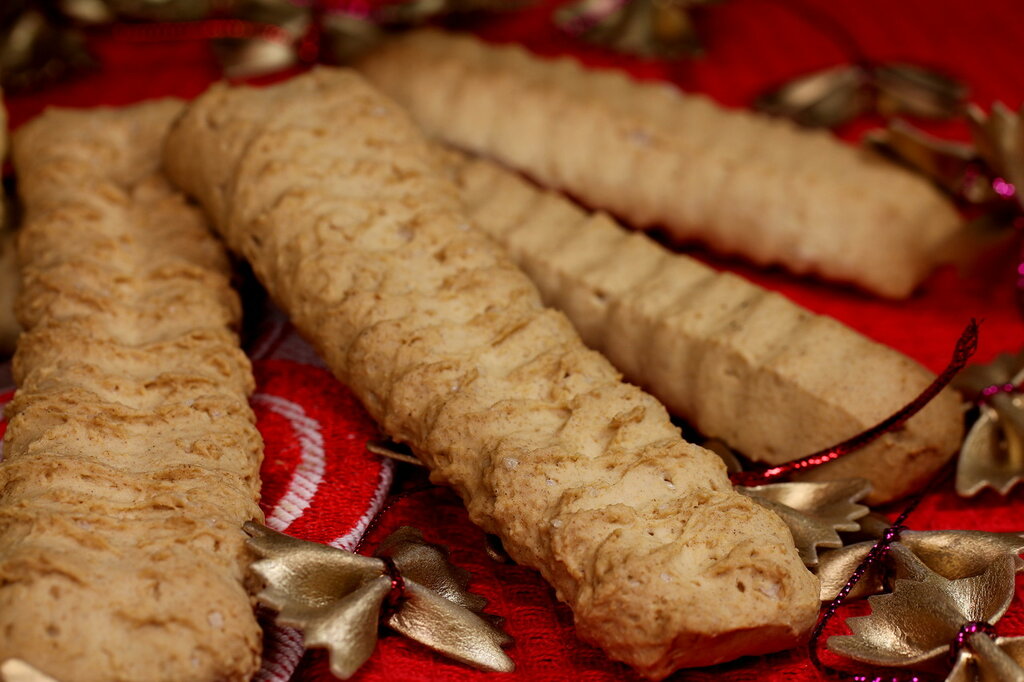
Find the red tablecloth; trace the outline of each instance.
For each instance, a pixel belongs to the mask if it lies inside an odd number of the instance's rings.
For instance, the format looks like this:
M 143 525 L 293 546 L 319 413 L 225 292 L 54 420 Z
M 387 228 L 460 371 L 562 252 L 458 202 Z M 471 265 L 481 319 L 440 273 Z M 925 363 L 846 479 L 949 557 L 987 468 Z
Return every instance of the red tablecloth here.
M 477 30 L 496 41 L 519 41 L 544 54 L 574 54 L 591 64 L 616 65 L 642 77 L 673 80 L 686 90 L 706 92 L 729 106 L 746 106 L 765 89 L 797 75 L 856 58 L 851 45 L 869 60 L 913 62 L 942 68 L 969 84 L 972 100 L 987 108 L 998 98 L 1016 109 L 1024 98 L 1024 4 L 1016 0 L 935 1 L 929 0 L 830 2 L 823 0 L 732 0 L 705 10 L 700 26 L 708 49 L 704 58 L 649 63 L 611 55 L 566 38 L 551 27 L 548 16 L 557 2 L 544 2 L 528 10 L 487 21 Z M 796 278 L 693 252 L 718 267 L 733 270 L 816 311 L 830 314 L 870 337 L 901 350 L 936 371 L 945 365 L 957 335 L 970 317 L 984 318 L 978 361 L 1023 345 L 1024 326 L 1012 300 L 1018 254 L 1016 246 L 995 251 L 963 270 L 948 267 L 936 273 L 916 296 L 905 302 L 882 301 L 846 288 Z M 421 528 L 428 539 L 451 547 L 453 561 L 473 572 L 473 588 L 491 601 L 487 611 L 505 616 L 516 644 L 509 650 L 519 669 L 501 679 L 538 680 L 633 680 L 632 672 L 574 638 L 569 610 L 554 602 L 552 591 L 530 570 L 493 562 L 483 551 L 483 534 L 469 523 L 459 501 L 448 491 L 433 490 L 401 498 L 389 507 L 369 544 L 403 521 Z M 362 448 L 374 429 L 347 391 L 311 364 L 294 372 L 295 357 L 267 352 L 257 365 L 262 395 L 285 396 L 314 410 L 328 460 L 319 483 L 325 500 L 312 503 L 291 521 L 290 532 L 323 541 L 340 539 L 338 529 L 354 529 L 389 474 L 366 458 Z M 194 96 L 220 75 L 208 46 L 202 42 L 132 43 L 98 35 L 90 41 L 101 65 L 97 72 L 40 92 L 7 98 L 14 127 L 50 105 L 83 106 L 127 103 L 155 96 Z M 1002 498 L 988 492 L 972 500 L 961 500 L 947 488 L 930 496 L 910 521 L 914 528 L 964 528 L 1003 531 L 1020 530 L 1021 492 Z M 269 444 L 264 471 L 268 511 L 274 512 L 296 477 L 303 443 L 300 423 L 274 400 L 256 399 L 255 406 Z M 445 661 L 414 643 L 386 636 L 370 662 L 357 674 L 357 680 L 483 680 L 485 675 Z M 682 672 L 672 679 L 716 680 L 817 679 L 803 650 L 741 661 L 710 670 Z M 309 680 L 330 679 L 320 653 L 306 656 L 297 677 Z M 998 628 L 1005 634 L 1024 634 L 1024 608 L 1019 598 Z M 930 130 L 952 138 L 964 138 L 966 129 L 959 123 L 929 125 Z M 869 118 L 840 132 L 851 140 L 880 121 Z M 416 472 L 398 472 L 408 486 L 416 486 Z M 357 500 L 352 508 L 338 509 L 348 498 Z

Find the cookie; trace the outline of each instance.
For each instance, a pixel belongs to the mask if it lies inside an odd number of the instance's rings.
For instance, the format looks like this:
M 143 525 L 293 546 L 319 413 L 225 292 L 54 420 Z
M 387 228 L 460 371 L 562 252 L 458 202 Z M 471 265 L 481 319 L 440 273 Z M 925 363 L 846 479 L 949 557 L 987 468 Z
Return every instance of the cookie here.
M 781 296 L 727 272 L 718 272 L 690 257 L 670 251 L 645 236 L 622 227 L 606 214 L 587 212 L 559 194 L 542 189 L 493 162 L 450 150 L 439 150 L 475 224 L 496 239 L 537 284 L 546 303 L 565 312 L 588 345 L 606 355 L 629 380 L 641 386 L 707 436 L 720 439 L 755 460 L 776 464 L 818 451 L 868 429 L 911 401 L 935 376 L 904 355 L 867 338 L 827 316 L 816 315 Z M 887 502 L 917 489 L 958 450 L 963 431 L 963 410 L 955 392 L 947 389 L 901 429 L 890 432 L 862 450 L 803 475 L 811 480 L 860 476 L 873 482 L 872 503 Z
M 704 96 L 683 94 L 666 83 L 639 82 L 618 71 L 586 69 L 572 59 L 542 59 L 517 46 L 491 46 L 473 37 L 421 30 L 398 38 L 366 58 L 359 67 L 379 87 L 409 109 L 426 132 L 462 148 L 499 160 L 545 185 L 569 193 L 591 208 L 607 210 L 637 228 L 661 227 L 678 242 L 701 241 L 720 253 L 735 254 L 760 265 L 780 265 L 793 272 L 849 283 L 885 297 L 907 297 L 947 254 L 950 241 L 963 224 L 955 208 L 927 181 L 864 150 L 841 143 L 827 132 L 804 130 L 787 121 L 721 107 Z
M 796 645 L 817 618 L 816 580 L 801 564 L 788 531 L 777 517 L 734 491 L 717 456 L 684 441 L 660 402 L 622 380 L 604 357 L 585 347 L 563 314 L 544 307 L 535 287 L 490 238 L 472 228 L 454 185 L 446 179 L 431 146 L 404 112 L 351 71 L 319 69 L 283 84 L 260 90 L 217 85 L 197 99 L 174 127 L 164 150 L 168 175 L 204 205 L 227 244 L 250 262 L 257 276 L 342 382 L 347 383 L 390 437 L 407 444 L 430 468 L 433 481 L 452 486 L 465 501 L 472 521 L 500 537 L 514 560 L 539 570 L 572 609 L 579 635 L 654 680 L 682 667 L 701 666 Z
M 69 681 L 249 681 L 260 663 L 261 634 L 244 581 L 249 560 L 242 523 L 263 517 L 257 505 L 262 444 L 247 399 L 254 386 L 251 368 L 237 341 L 240 304 L 229 283 L 230 263 L 201 217 L 159 172 L 161 141 L 183 103 L 164 99 L 119 110 L 51 110 L 19 130 L 14 141 L 14 160 L 27 217 L 18 237 L 23 287 L 16 305 L 23 327 L 13 365 L 18 389 L 9 407 L 0 477 L 0 632 L 0 661 L 17 657 L 54 678 Z

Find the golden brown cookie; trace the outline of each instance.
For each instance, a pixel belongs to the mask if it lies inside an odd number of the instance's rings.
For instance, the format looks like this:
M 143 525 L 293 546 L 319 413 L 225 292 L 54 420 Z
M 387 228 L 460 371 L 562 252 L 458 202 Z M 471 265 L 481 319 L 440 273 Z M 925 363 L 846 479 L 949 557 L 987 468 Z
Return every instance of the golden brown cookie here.
M 586 349 L 564 315 L 543 307 L 535 287 L 490 238 L 471 228 L 454 185 L 444 177 L 432 147 L 401 110 L 351 71 L 323 69 L 264 90 L 215 86 L 192 104 L 167 139 L 166 167 L 173 180 L 202 201 L 230 247 L 246 257 L 264 284 L 341 380 L 350 386 L 390 436 L 409 445 L 431 469 L 433 481 L 453 486 L 463 498 L 474 522 L 500 536 L 513 559 L 538 569 L 573 610 L 579 634 L 655 680 L 681 667 L 705 665 L 795 645 L 814 621 L 818 608 L 816 581 L 803 567 L 781 520 L 733 490 L 717 457 L 684 441 L 657 400 L 626 383 L 600 354 Z
M 723 253 L 736 254 L 759 264 L 779 264 L 798 274 L 811 273 L 833 280 L 852 283 L 886 297 L 906 297 L 931 272 L 962 225 L 957 211 L 929 182 L 873 155 L 835 140 L 828 132 L 801 130 L 790 122 L 718 106 L 704 96 L 683 94 L 665 83 L 638 83 L 619 71 L 586 69 L 571 59 L 543 60 L 516 46 L 492 46 L 470 36 L 421 31 L 401 36 L 371 55 L 359 66 L 373 82 L 407 108 L 428 133 L 455 145 L 498 160 L 529 175 L 544 185 L 567 192 L 591 207 L 607 210 L 638 228 L 663 226 L 676 241 L 698 240 Z
M 784 298 L 728 273 L 719 273 L 688 256 L 669 251 L 646 236 L 626 230 L 605 214 L 585 211 L 557 193 L 546 191 L 492 162 L 445 149 L 442 157 L 461 193 L 472 222 L 497 240 L 539 287 L 545 302 L 565 312 L 590 347 L 602 352 L 633 382 L 643 387 L 709 437 L 718 438 L 756 460 L 778 464 L 837 443 L 871 427 L 913 399 L 935 376 L 906 356 L 870 340 L 829 317 L 814 314 Z M 809 479 L 864 477 L 873 483 L 872 502 L 886 502 L 917 489 L 958 449 L 963 429 L 963 413 L 956 393 L 947 389 L 900 430 L 890 432 L 864 449 L 804 475 Z
M 246 398 L 253 388 L 251 369 L 234 332 L 241 308 L 229 284 L 229 262 L 201 217 L 159 172 L 160 149 L 168 127 L 183 104 L 165 99 L 120 110 L 52 110 L 20 129 L 14 140 L 14 160 L 27 217 L 19 238 L 23 285 L 17 306 L 24 328 L 15 358 L 16 395 L 9 406 L 0 482 L 0 660 L 18 658 L 63 682 L 245 681 L 258 669 L 261 635 L 243 580 L 249 559 L 241 524 L 262 517 L 257 504 L 262 443 Z

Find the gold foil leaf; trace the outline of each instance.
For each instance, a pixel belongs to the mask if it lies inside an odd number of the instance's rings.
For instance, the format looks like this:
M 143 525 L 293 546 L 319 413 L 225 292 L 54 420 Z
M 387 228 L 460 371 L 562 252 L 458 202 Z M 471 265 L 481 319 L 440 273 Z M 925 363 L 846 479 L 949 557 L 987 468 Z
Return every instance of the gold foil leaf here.
M 948 682 L 1024 682 L 1024 637 L 1002 637 L 990 638 L 984 635 L 975 634 L 970 636 L 968 642 L 970 649 L 962 652 L 946 680 Z M 981 655 L 975 655 L 976 650 Z
M 854 635 L 829 637 L 828 648 L 834 652 L 862 662 L 890 666 L 915 666 L 941 656 L 948 651 L 962 625 L 971 622 L 994 622 L 1003 615 L 1011 602 L 1015 591 L 1014 568 L 1009 556 L 989 564 L 985 573 L 956 580 L 948 580 L 934 573 L 925 580 L 896 579 L 892 593 L 870 597 L 871 615 L 847 619 L 846 623 Z
M 422 467 L 426 466 L 406 447 L 389 440 L 372 440 L 367 442 L 366 448 L 369 452 L 398 461 Z
M 332 673 L 343 680 L 353 675 L 374 651 L 381 620 L 391 628 L 451 658 L 484 670 L 509 672 L 515 666 L 501 648 L 512 640 L 485 616 L 478 615 L 486 603 L 484 599 L 467 591 L 469 574 L 451 565 L 443 548 L 425 542 L 420 532 L 403 526 L 381 544 L 377 557 L 366 557 L 317 543 L 299 540 L 250 522 L 245 525 L 250 547 L 260 557 L 250 568 L 265 584 L 257 596 L 260 602 L 278 611 L 278 622 L 302 629 L 306 646 L 328 648 Z
M 887 117 L 903 114 L 932 119 L 948 119 L 962 112 L 969 92 L 967 87 L 947 74 L 913 64 L 887 64 L 876 67 L 873 71 L 876 92 L 876 111 Z
M 989 183 L 976 172 L 976 153 L 971 145 L 945 141 L 928 135 L 899 118 L 890 123 L 885 130 L 875 131 L 865 137 L 865 141 L 877 151 L 906 165 L 927 177 L 951 194 L 962 197 L 972 204 L 982 204 L 993 200 L 995 195 Z
M 967 434 L 961 449 L 957 467 L 956 486 L 959 495 L 969 497 L 989 486 L 1005 496 L 1024 476 L 1024 397 L 1018 388 L 1024 380 L 1024 351 L 1015 355 L 1002 355 L 989 364 L 970 365 L 953 384 L 968 397 L 979 403 L 979 415 Z
M 754 107 L 765 113 L 789 118 L 802 125 L 810 127 L 834 127 L 850 121 L 868 110 L 872 101 L 868 86 L 869 74 L 859 66 L 844 65 L 809 74 L 790 81 L 781 87 L 758 98 Z
M 852 599 L 880 592 L 885 589 L 885 566 L 897 575 L 906 575 L 910 570 L 908 557 L 904 549 L 916 560 L 921 562 L 931 571 L 949 580 L 959 579 L 980 573 L 992 563 L 1008 558 L 1015 571 L 1024 571 L 1024 563 L 1019 556 L 1024 550 L 1024 533 L 993 533 L 981 531 L 955 530 L 917 531 L 903 530 L 898 541 L 893 543 L 883 563 L 871 565 L 850 595 Z M 823 553 L 817 568 L 822 601 L 829 601 L 835 597 L 874 544 L 874 540 L 850 545 Z M 862 528 L 872 535 L 881 536 L 887 523 L 871 516 L 862 520 Z
M 232 37 L 213 40 L 214 49 L 228 78 L 241 78 L 270 73 L 290 67 L 298 62 L 297 42 L 308 32 L 313 18 L 309 9 L 284 0 L 243 0 L 236 9 L 237 18 L 263 30 L 250 37 Z
M 702 5 L 711 4 L 708 0 L 581 0 L 562 7 L 556 12 L 554 22 L 563 30 L 587 41 L 622 53 L 648 58 L 670 58 L 700 53 L 701 46 L 690 11 Z
M 511 672 L 515 666 L 501 648 L 512 642 L 508 635 L 470 610 L 462 608 L 413 581 L 407 581 L 403 605 L 387 619 L 387 624 L 393 629 L 455 660 L 485 670 L 500 672 Z
M 987 163 L 994 174 L 1001 177 L 993 178 L 993 188 L 1002 197 L 1006 199 L 1014 198 L 1020 207 L 1024 208 L 1024 104 L 1016 113 L 1000 102 L 996 102 L 987 116 L 976 104 L 967 108 L 968 121 L 971 127 L 973 139 L 980 155 Z
M 402 527 L 390 535 L 380 546 L 376 552 L 377 556 L 388 557 L 392 559 L 403 577 L 415 581 L 455 604 L 476 612 L 482 611 L 486 604 L 485 599 L 468 591 L 469 573 L 449 562 L 447 552 L 439 546 L 425 541 L 419 530 L 409 527 Z
M 84 38 L 79 31 L 61 22 L 59 18 L 41 10 L 35 3 L 21 0 L 4 7 L 3 22 L 0 26 L 0 80 L 4 89 L 11 91 L 31 89 L 45 85 L 93 66 L 94 62 L 86 50 Z
M 863 479 L 843 479 L 824 482 L 793 482 L 770 484 L 753 487 L 736 486 L 737 491 L 749 497 L 778 514 L 790 529 L 801 558 L 808 567 L 818 565 L 817 547 L 834 548 L 843 547 L 837 531 L 848 532 L 858 530 L 857 520 L 869 513 L 868 507 L 856 503 L 870 492 L 870 483 Z

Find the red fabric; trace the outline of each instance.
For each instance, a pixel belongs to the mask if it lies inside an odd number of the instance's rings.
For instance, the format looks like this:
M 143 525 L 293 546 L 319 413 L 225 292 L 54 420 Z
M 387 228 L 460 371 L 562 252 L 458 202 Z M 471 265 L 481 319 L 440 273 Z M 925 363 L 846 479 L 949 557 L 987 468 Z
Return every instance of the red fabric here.
M 944 68 L 970 85 L 972 100 L 987 108 L 998 98 L 1016 109 L 1024 98 L 1024 61 L 1020 57 L 1024 6 L 1016 0 L 904 0 L 898 4 L 881 0 L 838 3 L 821 0 L 733 0 L 707 8 L 699 17 L 708 53 L 698 60 L 647 62 L 611 55 L 568 39 L 553 30 L 547 20 L 558 1 L 547 0 L 526 11 L 487 21 L 479 30 L 489 40 L 522 42 L 542 54 L 574 54 L 592 64 L 620 66 L 644 78 L 672 80 L 687 90 L 705 92 L 729 106 L 747 106 L 757 94 L 796 75 L 856 58 L 915 62 Z M 734 271 L 819 312 L 830 314 L 868 336 L 903 351 L 937 372 L 947 363 L 955 340 L 969 317 L 983 318 L 978 361 L 1022 346 L 1024 327 L 1012 301 L 1018 246 L 997 249 L 961 271 L 949 266 L 936 273 L 916 296 L 905 302 L 882 301 L 849 289 L 801 279 L 711 256 L 694 247 L 686 249 L 717 267 Z M 454 562 L 473 572 L 473 588 L 491 601 L 487 611 L 504 616 L 516 641 L 510 652 L 519 669 L 502 680 L 636 680 L 631 671 L 575 638 L 570 611 L 555 602 L 552 592 L 531 570 L 493 562 L 482 550 L 483 534 L 469 523 L 459 501 L 448 491 L 434 490 L 400 498 L 386 511 L 368 546 L 402 522 L 420 527 L 428 539 L 450 547 Z M 294 356 L 272 350 L 256 361 L 261 391 L 300 403 L 321 424 L 325 439 L 324 491 L 337 490 L 337 496 L 313 500 L 289 532 L 329 542 L 351 532 L 372 506 L 383 475 L 363 449 L 374 429 L 347 392 L 313 364 L 297 362 Z M 47 105 L 86 106 L 127 103 L 154 96 L 195 96 L 219 75 L 208 46 L 199 42 L 137 44 L 98 35 L 91 42 L 101 64 L 97 72 L 38 93 L 9 97 L 12 124 L 19 125 Z M 987 492 L 971 500 L 960 500 L 947 486 L 927 499 L 909 521 L 914 529 L 961 528 L 1000 531 L 1020 530 L 1021 491 L 1004 498 Z M 485 675 L 443 660 L 416 644 L 385 636 L 377 652 L 355 678 L 362 682 L 487 679 Z M 282 414 L 257 398 L 254 402 L 267 443 L 265 503 L 269 512 L 283 498 L 301 459 L 300 435 Z M 818 679 L 802 649 L 772 656 L 743 660 L 709 670 L 680 672 L 674 679 L 721 681 Z M 307 655 L 296 679 L 330 680 L 322 654 Z M 1024 608 L 1018 600 L 997 627 L 1003 634 L 1024 634 Z M 941 123 L 926 127 L 953 139 L 966 137 L 962 124 Z M 867 118 L 839 132 L 852 141 L 879 121 Z M 259 679 L 285 679 L 289 666 L 279 662 Z

